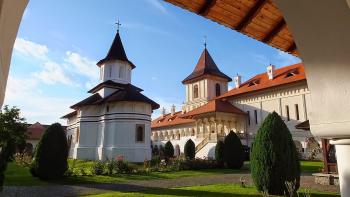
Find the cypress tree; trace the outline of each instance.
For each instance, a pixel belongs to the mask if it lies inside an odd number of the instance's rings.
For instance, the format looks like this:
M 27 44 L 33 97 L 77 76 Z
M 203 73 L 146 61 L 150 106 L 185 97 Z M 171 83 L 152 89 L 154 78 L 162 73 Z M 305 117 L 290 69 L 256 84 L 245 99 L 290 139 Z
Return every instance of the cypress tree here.
M 165 144 L 164 151 L 164 155 L 166 158 L 170 158 L 174 156 L 174 148 L 171 142 L 169 141 Z
M 219 166 L 223 167 L 224 165 L 224 160 L 223 156 L 224 152 L 224 142 L 219 140 L 216 145 L 215 150 L 215 158 Z
M 184 147 L 184 151 L 185 157 L 186 159 L 193 160 L 195 157 L 195 145 L 194 143 L 190 138 L 186 143 Z
M 230 131 L 230 133 L 225 137 L 224 144 L 223 157 L 226 164 L 228 168 L 239 169 L 243 166 L 244 160 L 244 153 L 242 144 L 238 136 L 232 131 Z
M 68 149 L 66 136 L 64 131 L 62 127 L 59 123 L 54 123 L 47 129 L 41 138 L 37 146 L 33 162 L 31 168 L 31 173 L 41 179 L 46 180 L 53 179 L 57 179 L 63 176 L 66 171 L 68 167 L 67 159 L 68 155 Z
M 272 195 L 281 195 L 288 194 L 288 191 L 286 187 L 286 182 L 290 182 L 295 181 L 295 190 L 296 192 L 300 185 L 300 164 L 297 151 L 290 132 L 281 117 L 275 112 L 274 112 L 266 117 L 258 131 L 252 147 L 251 164 L 251 169 L 252 175 L 255 185 L 259 191 L 266 191 Z

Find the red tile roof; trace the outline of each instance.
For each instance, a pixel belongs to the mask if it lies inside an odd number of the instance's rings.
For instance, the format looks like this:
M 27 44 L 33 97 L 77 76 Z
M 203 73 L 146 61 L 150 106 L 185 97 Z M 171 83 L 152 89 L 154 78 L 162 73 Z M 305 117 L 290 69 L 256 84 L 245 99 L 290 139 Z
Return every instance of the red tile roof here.
M 211 100 L 206 104 L 197 108 L 193 109 L 193 110 L 186 113 L 180 116 L 182 118 L 192 118 L 197 115 L 202 114 L 210 113 L 215 112 L 221 112 L 228 113 L 245 115 L 246 113 L 229 103 L 230 102 L 219 100 Z
M 176 112 L 172 117 L 170 113 L 160 117 L 152 121 L 151 126 L 152 130 L 154 128 L 158 128 L 168 126 L 180 125 L 185 124 L 190 124 L 195 122 L 195 120 L 193 119 L 186 119 L 179 117 L 183 114 L 182 113 L 180 110 L 179 112 Z
M 226 98 L 252 92 L 257 91 L 263 90 L 279 86 L 288 84 L 302 81 L 306 81 L 305 71 L 304 66 L 302 63 L 297 63 L 299 64 L 296 64 L 280 68 L 275 70 L 275 74 L 273 79 L 271 81 L 268 77 L 267 73 L 265 72 L 257 75 L 243 83 L 241 85 L 239 88 L 235 88 L 231 90 L 216 98 L 214 99 Z
M 30 139 L 39 140 L 45 131 L 47 126 L 48 125 L 42 125 L 38 122 L 36 122 L 36 123 L 29 126 L 28 125 L 27 131 L 27 135 L 29 140 Z
M 50 125 L 40 124 L 42 123 L 37 122 L 33 124 L 28 126 L 26 132 L 26 133 L 28 137 L 27 139 L 36 140 L 40 140 L 41 136 L 43 135 L 46 130 Z M 62 126 L 65 132 L 68 126 Z
M 220 71 L 219 69 L 210 55 L 207 49 L 205 48 L 202 53 L 195 68 L 191 74 L 182 81 L 183 84 L 185 84 L 194 80 L 197 80 L 203 78 L 201 77 L 210 76 L 215 76 L 221 78 L 222 78 L 228 81 L 232 81 L 232 79 Z

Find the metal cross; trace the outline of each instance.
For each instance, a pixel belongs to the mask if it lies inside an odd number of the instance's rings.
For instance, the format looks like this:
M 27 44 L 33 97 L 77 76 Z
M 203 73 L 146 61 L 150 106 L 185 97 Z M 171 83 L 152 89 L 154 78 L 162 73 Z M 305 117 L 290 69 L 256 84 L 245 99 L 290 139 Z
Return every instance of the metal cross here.
M 117 25 L 117 30 L 119 33 L 119 28 L 121 25 L 120 21 L 119 23 L 119 18 L 117 22 L 118 23 L 114 23 Z
M 207 43 L 207 36 L 205 34 L 204 39 L 204 45 L 206 49 Z

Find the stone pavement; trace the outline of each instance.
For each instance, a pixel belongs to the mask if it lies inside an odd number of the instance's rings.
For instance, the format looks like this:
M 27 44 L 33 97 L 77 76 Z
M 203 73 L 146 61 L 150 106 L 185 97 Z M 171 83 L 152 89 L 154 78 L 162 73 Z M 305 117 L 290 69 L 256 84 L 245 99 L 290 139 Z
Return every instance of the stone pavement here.
M 223 174 L 221 175 L 198 176 L 194 177 L 187 177 L 172 179 L 164 179 L 141 181 L 134 181 L 125 183 L 105 184 L 92 184 L 70 185 L 60 185 L 38 186 L 5 186 L 3 191 L 0 196 L 13 197 L 45 197 L 68 196 L 77 196 L 103 193 L 115 191 L 137 191 L 154 188 L 172 188 L 190 186 L 207 185 L 211 184 L 230 183 L 240 184 L 240 179 L 243 175 L 247 185 L 252 185 L 252 180 L 250 174 Z M 301 188 L 307 188 L 312 190 L 330 192 L 335 192 L 339 193 L 339 186 L 330 186 L 318 185 L 314 183 L 314 178 L 310 175 L 303 175 L 301 178 Z

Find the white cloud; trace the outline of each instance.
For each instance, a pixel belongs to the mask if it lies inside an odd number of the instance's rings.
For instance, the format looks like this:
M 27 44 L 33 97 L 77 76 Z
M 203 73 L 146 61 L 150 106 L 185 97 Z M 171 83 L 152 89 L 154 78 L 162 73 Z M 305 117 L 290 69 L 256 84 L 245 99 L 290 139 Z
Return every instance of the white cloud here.
M 5 104 L 11 105 L 15 105 L 21 109 L 21 115 L 27 119 L 27 122 L 32 123 L 39 121 L 42 123 L 49 124 L 56 122 L 59 122 L 63 124 L 66 124 L 64 120 L 60 119 L 59 118 L 66 113 L 69 112 L 69 106 L 72 105 L 74 98 L 63 98 L 51 97 L 44 94 L 40 91 L 38 82 L 35 78 L 31 77 L 27 78 L 17 78 L 9 75 L 5 97 Z
M 147 0 L 147 2 L 159 11 L 163 13 L 164 14 L 168 14 L 168 11 L 167 10 L 162 3 L 158 0 Z
M 175 99 L 167 99 L 159 97 L 152 97 L 154 96 L 150 97 L 150 98 L 160 105 L 160 108 L 156 110 L 152 113 L 152 119 L 158 118 L 161 114 L 161 111 L 163 107 L 166 109 L 166 113 L 170 113 L 170 112 L 172 105 L 175 105 L 176 109 L 176 111 L 181 111 L 182 109 L 182 104 L 177 101 L 171 102 Z
M 63 67 L 55 62 L 49 61 L 48 61 L 44 63 L 44 69 L 41 71 L 33 73 L 33 76 L 41 80 L 45 83 L 51 85 L 58 83 L 71 86 L 74 85 L 73 81 L 68 77 L 66 75 L 62 68 Z
M 286 66 L 294 64 L 301 62 L 302 61 L 298 58 L 294 56 L 289 54 L 282 51 L 278 51 L 278 52 L 274 59 L 275 59 L 276 63 L 281 66 Z
M 153 76 L 152 75 L 151 80 L 153 80 L 154 81 L 158 79 L 157 77 Z
M 49 51 L 47 46 L 39 44 L 26 40 L 22 38 L 17 38 L 15 41 L 14 47 L 15 51 L 19 52 L 19 53 L 27 56 L 31 56 L 38 59 L 46 59 Z
M 96 62 L 89 59 L 85 57 L 82 57 L 80 54 L 69 51 L 67 51 L 66 54 L 67 57 L 65 59 L 66 63 L 71 64 L 67 67 L 71 72 L 75 72 L 77 74 L 85 76 L 92 80 L 98 80 L 99 76 L 99 71 L 97 65 L 96 67 Z

